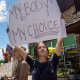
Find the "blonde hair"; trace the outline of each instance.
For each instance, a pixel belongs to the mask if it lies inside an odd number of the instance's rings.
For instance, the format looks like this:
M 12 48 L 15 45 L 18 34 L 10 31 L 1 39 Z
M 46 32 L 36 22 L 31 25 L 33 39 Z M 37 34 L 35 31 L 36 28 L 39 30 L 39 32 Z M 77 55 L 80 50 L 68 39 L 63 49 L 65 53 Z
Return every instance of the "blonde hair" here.
M 18 61 L 16 59 L 14 62 L 13 60 L 12 72 L 12 77 L 14 73 L 14 71 L 15 71 L 18 64 Z M 27 49 L 23 46 L 20 46 L 25 52 L 26 50 Z M 23 59 L 22 55 L 21 58 Z

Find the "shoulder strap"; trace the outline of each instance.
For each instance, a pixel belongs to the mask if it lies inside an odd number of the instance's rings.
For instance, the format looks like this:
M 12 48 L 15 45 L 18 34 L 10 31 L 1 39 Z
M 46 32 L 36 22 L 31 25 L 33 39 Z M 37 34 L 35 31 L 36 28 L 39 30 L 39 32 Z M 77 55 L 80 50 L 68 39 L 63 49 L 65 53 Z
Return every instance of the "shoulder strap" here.
M 50 59 L 49 63 L 52 68 L 53 68 L 53 65 L 51 60 Z
M 32 68 L 33 71 L 35 67 L 37 62 L 38 61 L 34 60 Z
M 51 60 L 50 59 L 49 64 L 52 70 L 52 74 L 54 71 L 54 67 Z
M 33 69 L 36 65 L 37 61 L 35 60 L 33 64 Z

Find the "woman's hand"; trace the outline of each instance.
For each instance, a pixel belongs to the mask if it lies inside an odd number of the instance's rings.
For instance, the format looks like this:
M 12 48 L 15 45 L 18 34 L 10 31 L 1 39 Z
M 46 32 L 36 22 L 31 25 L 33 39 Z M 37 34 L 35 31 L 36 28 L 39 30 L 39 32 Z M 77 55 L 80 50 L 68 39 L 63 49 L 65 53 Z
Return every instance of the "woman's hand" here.
M 12 80 L 10 79 L 5 75 L 3 78 L 5 79 L 3 80 Z
M 6 31 L 7 34 L 9 32 L 9 28 L 7 28 Z
M 65 17 L 64 14 L 61 14 L 61 19 L 64 19 L 65 21 Z

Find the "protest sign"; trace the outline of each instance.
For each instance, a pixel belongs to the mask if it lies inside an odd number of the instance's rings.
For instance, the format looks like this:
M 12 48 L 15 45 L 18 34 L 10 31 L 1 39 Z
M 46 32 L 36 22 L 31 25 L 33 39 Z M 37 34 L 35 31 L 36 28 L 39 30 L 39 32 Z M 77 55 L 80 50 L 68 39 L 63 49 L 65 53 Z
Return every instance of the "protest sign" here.
M 13 51 L 13 47 L 11 47 L 11 46 L 7 44 L 6 51 L 9 55 L 12 55 Z
M 61 37 L 66 37 L 66 32 L 64 20 L 61 19 L 61 15 L 59 7 L 56 0 L 21 0 L 11 5 L 9 9 L 9 26 L 10 30 L 8 34 L 11 45 L 17 45 L 29 43 L 33 43 L 34 42 L 47 40 L 60 38 Z
M 2 64 L 0 67 L 0 77 L 2 77 L 6 75 L 8 77 L 12 77 L 12 67 L 13 63 L 9 62 L 9 63 Z

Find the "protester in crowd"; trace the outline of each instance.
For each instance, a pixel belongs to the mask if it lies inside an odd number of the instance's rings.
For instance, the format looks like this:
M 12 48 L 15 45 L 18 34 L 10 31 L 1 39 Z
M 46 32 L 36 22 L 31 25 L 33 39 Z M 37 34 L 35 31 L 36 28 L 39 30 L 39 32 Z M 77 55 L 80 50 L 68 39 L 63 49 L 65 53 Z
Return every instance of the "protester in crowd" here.
M 32 80 L 57 80 L 57 65 L 59 61 L 60 51 L 61 53 L 61 47 L 63 40 L 63 38 L 59 38 L 56 45 L 55 53 L 53 54 L 52 55 L 51 59 L 48 60 L 47 57 L 48 52 L 49 54 L 48 48 L 44 42 L 40 42 L 35 44 L 34 51 L 35 56 L 39 58 L 39 61 L 36 60 L 28 56 L 25 51 L 22 50 L 19 46 L 15 46 L 15 50 L 16 48 L 19 52 L 21 56 L 22 54 L 22 56 L 25 60 L 25 61 L 29 63 L 27 64 L 29 64 L 32 71 Z
M 29 65 L 28 65 L 26 61 L 25 63 L 25 61 L 21 55 L 20 53 L 19 55 L 19 50 L 14 47 L 13 54 L 13 59 L 17 60 L 18 62 L 17 66 L 14 67 L 13 70 L 14 68 L 13 72 L 14 78 L 9 78 L 6 76 L 4 76 L 4 79 L 7 80 L 28 80 L 29 69 Z M 20 47 L 24 52 L 24 48 L 26 50 L 24 47 L 20 46 Z

